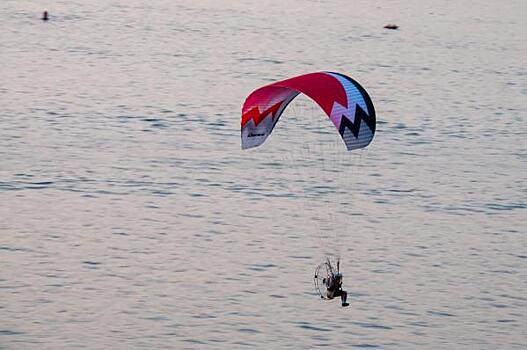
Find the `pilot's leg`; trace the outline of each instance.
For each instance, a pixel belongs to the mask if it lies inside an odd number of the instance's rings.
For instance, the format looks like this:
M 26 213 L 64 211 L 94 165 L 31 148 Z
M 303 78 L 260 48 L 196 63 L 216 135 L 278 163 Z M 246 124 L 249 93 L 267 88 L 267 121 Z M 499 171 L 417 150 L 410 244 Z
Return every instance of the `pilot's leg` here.
M 346 291 L 342 291 L 341 294 L 341 299 L 343 308 L 344 306 L 348 306 L 349 304 L 345 301 L 347 301 L 347 293 Z

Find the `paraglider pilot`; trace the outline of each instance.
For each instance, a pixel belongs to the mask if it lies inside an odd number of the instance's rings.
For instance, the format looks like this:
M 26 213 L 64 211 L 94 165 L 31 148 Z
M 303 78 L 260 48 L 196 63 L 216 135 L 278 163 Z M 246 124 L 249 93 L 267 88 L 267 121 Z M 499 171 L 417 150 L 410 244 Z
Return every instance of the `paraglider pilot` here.
M 339 269 L 339 262 L 337 262 L 337 271 L 335 272 L 331 271 L 331 275 L 327 279 L 323 279 L 323 283 L 325 284 L 327 291 L 327 299 L 333 299 L 339 296 L 341 297 L 342 306 L 345 307 L 349 305 L 347 302 L 347 292 L 342 289 L 342 282 L 343 276 Z

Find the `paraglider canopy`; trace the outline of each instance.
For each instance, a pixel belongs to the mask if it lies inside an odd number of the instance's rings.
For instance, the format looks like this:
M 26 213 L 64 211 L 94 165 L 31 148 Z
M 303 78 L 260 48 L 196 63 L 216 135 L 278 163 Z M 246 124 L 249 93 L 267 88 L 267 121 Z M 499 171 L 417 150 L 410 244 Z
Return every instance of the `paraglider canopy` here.
M 303 93 L 315 101 L 331 120 L 341 136 L 348 150 L 352 150 L 366 147 L 372 140 L 375 132 L 376 120 L 373 104 L 365 89 L 353 79 L 343 74 L 330 72 L 317 72 L 303 75 L 277 82 L 258 88 L 247 97 L 242 108 L 241 127 L 241 134 L 242 148 L 246 149 L 262 145 L 272 131 L 286 107 L 299 93 Z M 312 121 L 306 120 L 306 124 Z

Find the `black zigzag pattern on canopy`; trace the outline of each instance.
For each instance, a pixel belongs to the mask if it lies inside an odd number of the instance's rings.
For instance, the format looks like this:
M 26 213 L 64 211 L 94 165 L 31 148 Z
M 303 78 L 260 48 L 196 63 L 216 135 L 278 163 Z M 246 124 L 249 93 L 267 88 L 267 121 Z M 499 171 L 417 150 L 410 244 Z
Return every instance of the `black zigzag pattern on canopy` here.
M 339 128 L 339 132 L 343 137 L 346 128 L 348 128 L 354 136 L 357 139 L 359 134 L 361 121 L 362 119 L 372 131 L 372 135 L 375 131 L 375 118 L 370 116 L 358 105 L 356 105 L 354 120 L 353 122 L 348 119 L 344 114 L 342 117 L 341 122 Z
M 369 96 L 363 87 L 357 82 L 353 79 L 343 74 L 332 72 L 331 73 L 339 76 L 347 80 L 351 84 L 355 86 L 359 91 L 365 102 L 368 111 L 364 111 L 357 103 L 355 111 L 354 122 L 350 121 L 347 117 L 343 115 L 339 129 L 339 133 L 343 136 L 346 128 L 348 128 L 354 136 L 357 139 L 360 129 L 360 123 L 362 119 L 370 129 L 373 135 L 375 134 L 376 126 L 376 116 L 374 107 L 372 102 Z

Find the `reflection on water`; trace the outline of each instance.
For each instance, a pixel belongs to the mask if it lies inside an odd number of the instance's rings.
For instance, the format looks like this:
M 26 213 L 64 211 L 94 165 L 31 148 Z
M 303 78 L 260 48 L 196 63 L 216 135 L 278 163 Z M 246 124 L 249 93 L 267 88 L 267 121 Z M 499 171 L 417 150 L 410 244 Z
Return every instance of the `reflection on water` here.
M 284 4 L 221 2 L 58 2 L 49 6 L 50 22 L 38 21 L 42 9 L 27 1 L 3 1 L 0 100 L 0 225 L 1 347 L 6 349 L 129 348 L 310 348 L 314 347 L 420 349 L 522 349 L 526 347 L 526 251 L 526 68 L 517 60 L 527 52 L 522 30 L 524 3 L 515 2 L 479 4 L 435 2 L 425 8 L 418 3 L 295 2 Z M 264 147 L 243 153 L 239 144 L 239 111 L 246 94 L 266 82 L 316 70 L 342 71 L 357 78 L 371 93 L 379 119 L 377 136 L 367 150 L 343 157 L 331 145 L 332 129 L 305 100 L 290 109 Z M 341 309 L 338 302 L 320 302 L 313 287 L 312 272 L 328 253 L 341 256 L 351 308 Z M 396 32 L 381 28 L 391 21 L 401 26 Z

